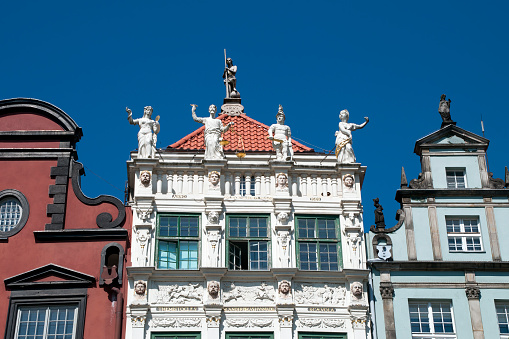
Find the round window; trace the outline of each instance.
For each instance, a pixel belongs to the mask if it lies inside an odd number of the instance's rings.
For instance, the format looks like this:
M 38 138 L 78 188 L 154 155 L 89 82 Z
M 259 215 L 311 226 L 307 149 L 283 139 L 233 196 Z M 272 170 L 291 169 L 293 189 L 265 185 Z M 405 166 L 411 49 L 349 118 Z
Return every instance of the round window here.
M 0 238 L 5 238 L 13 235 L 19 232 L 27 222 L 29 213 L 29 206 L 26 198 L 20 191 L 10 189 L 0 191 Z

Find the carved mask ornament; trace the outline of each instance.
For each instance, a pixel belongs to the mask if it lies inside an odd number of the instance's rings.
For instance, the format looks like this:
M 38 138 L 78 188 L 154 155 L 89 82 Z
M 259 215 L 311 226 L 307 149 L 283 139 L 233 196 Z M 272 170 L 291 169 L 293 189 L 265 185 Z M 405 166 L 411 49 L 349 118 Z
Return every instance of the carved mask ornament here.
M 140 180 L 143 186 L 148 187 L 150 183 L 151 179 L 151 175 L 149 171 L 142 171 L 140 174 Z
M 141 281 L 136 281 L 135 285 L 134 290 L 136 294 L 136 295 L 140 296 L 144 296 L 146 291 L 146 284 L 145 282 L 140 280 Z

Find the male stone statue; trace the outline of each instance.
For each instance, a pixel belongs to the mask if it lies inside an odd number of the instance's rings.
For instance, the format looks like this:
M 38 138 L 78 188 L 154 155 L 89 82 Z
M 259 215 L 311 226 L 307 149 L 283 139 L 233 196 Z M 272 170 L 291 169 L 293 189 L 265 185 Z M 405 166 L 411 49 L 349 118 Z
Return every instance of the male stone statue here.
M 142 118 L 132 120 L 132 111 L 126 107 L 126 111 L 128 112 L 128 120 L 131 125 L 140 125 L 140 130 L 138 133 L 138 156 L 141 158 L 155 158 L 156 145 L 157 141 L 157 135 L 160 130 L 159 120 L 159 116 L 154 120 L 151 119 L 151 115 L 153 111 L 152 106 L 146 106 L 144 109 L 144 114 Z
M 282 105 L 279 105 L 279 109 L 276 116 L 277 124 L 272 124 L 268 130 L 269 135 L 268 139 L 272 140 L 273 146 L 276 152 L 276 159 L 280 161 L 291 161 L 293 158 L 293 151 L 292 146 L 291 131 L 289 126 L 284 125 L 285 120 L 285 116 Z
M 441 115 L 443 121 L 442 125 L 445 125 L 453 123 L 452 118 L 451 120 L 450 109 L 451 99 L 446 100 L 446 95 L 442 93 L 441 97 L 438 110 L 440 115 Z
M 236 77 L 235 77 L 237 70 L 237 66 L 233 65 L 232 59 L 227 57 L 226 61 L 225 70 L 224 68 L 223 76 L 224 82 L 228 89 L 227 94 L 227 98 L 240 98 L 240 93 L 237 91 L 236 86 Z
M 211 160 L 224 159 L 223 149 L 220 143 L 221 138 L 221 134 L 227 131 L 234 123 L 232 122 L 228 123 L 225 127 L 220 120 L 215 118 L 216 111 L 217 109 L 215 105 L 210 105 L 209 108 L 210 117 L 202 118 L 197 117 L 195 112 L 197 105 L 192 104 L 192 116 L 194 121 L 201 123 L 205 125 L 204 139 L 205 147 L 206 147 L 205 154 L 205 160 Z

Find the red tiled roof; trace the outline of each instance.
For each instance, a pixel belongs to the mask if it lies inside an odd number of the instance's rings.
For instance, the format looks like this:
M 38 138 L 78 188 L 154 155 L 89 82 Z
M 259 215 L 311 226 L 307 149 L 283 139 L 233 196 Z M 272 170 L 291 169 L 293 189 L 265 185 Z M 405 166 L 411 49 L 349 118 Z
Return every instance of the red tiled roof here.
M 234 122 L 233 133 L 231 128 L 223 135 L 223 139 L 231 142 L 222 148 L 226 151 L 242 150 L 242 145 L 239 140 L 238 134 L 242 136 L 245 151 L 273 151 L 272 141 L 267 139 L 269 126 L 268 126 L 253 119 L 244 114 L 237 116 L 230 116 L 226 114 L 221 114 L 218 118 L 225 125 L 232 121 Z M 195 150 L 205 150 L 204 139 L 204 126 L 203 126 L 176 142 L 167 147 L 168 149 Z M 292 139 L 292 144 L 294 152 L 313 152 L 313 149 L 306 146 Z

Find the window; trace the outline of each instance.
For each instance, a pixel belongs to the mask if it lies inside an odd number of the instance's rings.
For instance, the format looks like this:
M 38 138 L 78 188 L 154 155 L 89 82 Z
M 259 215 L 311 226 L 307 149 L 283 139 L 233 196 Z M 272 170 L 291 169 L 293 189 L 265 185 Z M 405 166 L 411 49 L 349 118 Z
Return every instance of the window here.
M 228 232 L 228 237 L 229 269 L 236 270 L 265 270 L 269 269 L 269 218 L 266 216 L 240 216 L 233 215 L 227 216 Z
M 312 270 L 335 271 L 339 269 L 339 258 L 340 241 L 338 235 L 338 219 L 333 217 L 297 217 L 297 223 L 298 257 L 300 270 Z
M 466 188 L 465 171 L 464 169 L 446 169 L 447 188 L 455 189 L 456 188 Z
M 449 250 L 451 252 L 478 252 L 483 251 L 481 240 L 481 236 L 478 218 L 468 217 L 463 218 L 453 217 L 446 217 L 446 225 L 448 238 Z
M 200 339 L 201 337 L 202 336 L 198 333 L 152 333 L 151 339 Z
M 500 338 L 503 339 L 509 339 L 509 302 L 502 302 L 497 301 L 495 303 L 498 321 L 500 333 Z
M 248 181 L 246 181 L 246 177 L 244 176 L 242 176 L 240 180 L 240 188 L 239 195 L 244 196 L 248 195 L 248 188 L 251 196 L 255 196 L 255 177 L 253 176 L 250 177 L 249 186 L 248 184 L 249 187 L 246 186 Z
M 162 269 L 198 269 L 198 255 L 199 233 L 199 216 L 193 215 L 158 215 L 157 240 L 157 268 Z
M 345 339 L 347 338 L 346 334 L 342 334 L 320 333 L 299 333 L 299 339 Z
M 226 335 L 226 339 L 273 339 L 274 337 L 272 333 L 248 333 L 242 332 L 244 333 L 227 333 Z
M 409 308 L 412 338 L 427 339 L 437 339 L 456 338 L 451 305 L 450 301 L 438 301 L 434 302 L 420 301 L 409 301 Z
M 28 220 L 29 210 L 28 202 L 25 196 L 19 191 L 10 189 L 0 191 L 0 239 L 4 237 L 4 239 L 17 233 L 22 229 Z
M 15 338 L 20 339 L 73 339 L 76 331 L 76 322 L 78 306 L 50 306 L 48 307 L 20 307 L 18 310 L 16 331 Z

